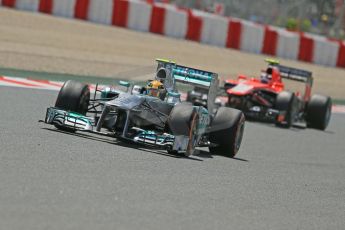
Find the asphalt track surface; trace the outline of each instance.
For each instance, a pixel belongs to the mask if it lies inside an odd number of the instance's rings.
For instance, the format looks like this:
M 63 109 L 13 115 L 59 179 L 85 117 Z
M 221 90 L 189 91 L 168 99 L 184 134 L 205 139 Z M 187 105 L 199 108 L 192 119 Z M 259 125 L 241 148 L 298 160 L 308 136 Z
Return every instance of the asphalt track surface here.
M 309 129 L 282 129 L 269 125 L 257 123 L 247 123 L 242 147 L 236 159 L 210 155 L 205 151 L 201 151 L 199 156 L 188 158 L 167 155 L 165 152 L 119 144 L 114 139 L 95 136 L 73 135 L 56 131 L 55 128 L 36 122 L 44 117 L 46 107 L 54 103 L 56 92 L 50 91 L 0 87 L 0 229 L 173 229 L 343 229 L 345 225 L 345 114 L 333 114 L 330 126 L 325 132 Z

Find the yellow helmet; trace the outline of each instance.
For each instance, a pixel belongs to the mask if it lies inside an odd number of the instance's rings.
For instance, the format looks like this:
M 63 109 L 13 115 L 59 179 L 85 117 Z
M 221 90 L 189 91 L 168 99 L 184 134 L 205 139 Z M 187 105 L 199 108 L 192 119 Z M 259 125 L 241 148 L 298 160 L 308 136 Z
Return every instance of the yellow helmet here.
M 147 87 L 146 85 L 147 95 L 160 98 L 165 88 L 163 83 L 157 80 L 153 80 L 153 81 L 148 82 Z

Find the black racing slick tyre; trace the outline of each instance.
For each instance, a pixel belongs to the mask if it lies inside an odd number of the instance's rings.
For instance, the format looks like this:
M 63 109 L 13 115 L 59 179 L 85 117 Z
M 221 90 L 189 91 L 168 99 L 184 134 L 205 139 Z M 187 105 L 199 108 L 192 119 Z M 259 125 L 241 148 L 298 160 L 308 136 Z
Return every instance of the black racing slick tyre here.
M 181 135 L 189 137 L 189 141 L 187 149 L 185 155 L 188 156 L 194 153 L 195 147 L 197 143 L 195 143 L 196 131 L 198 120 L 198 115 L 194 108 L 191 104 L 187 103 L 182 103 L 174 106 L 169 116 L 168 121 L 169 128 L 175 137 L 176 136 Z
M 75 112 L 84 115 L 86 115 L 88 108 L 90 97 L 90 91 L 87 84 L 82 83 L 71 80 L 67 81 L 66 81 L 60 90 L 55 105 L 55 107 L 63 110 Z
M 174 107 L 170 113 L 168 120 L 169 127 L 173 134 L 174 135 L 181 135 L 188 136 L 190 131 L 190 123 L 194 113 L 195 113 L 194 108 L 191 104 L 183 103 L 174 106 Z
M 317 129 L 321 130 L 325 130 L 327 127 L 329 123 L 331 117 L 331 113 L 332 101 L 330 97 L 321 95 L 312 95 L 312 96 L 307 106 L 306 111 L 306 117 L 307 125 L 308 127 Z
M 245 118 L 243 113 L 239 110 L 225 107 L 220 107 L 217 112 L 212 122 L 209 136 L 209 140 L 211 144 L 215 144 L 215 146 L 210 146 L 209 149 L 212 154 L 217 154 L 226 156 L 231 157 L 235 156 L 239 150 L 241 144 L 244 131 Z
M 71 80 L 67 81 L 66 81 L 60 90 L 55 104 L 55 107 L 62 110 L 79 113 L 79 114 L 86 115 L 88 108 L 90 97 L 90 91 L 88 85 L 83 83 L 78 82 Z M 58 128 L 67 131 L 73 131 L 73 130 L 58 125 L 54 125 Z
M 285 115 L 283 120 L 277 119 L 276 124 L 278 126 L 284 127 L 286 128 L 290 128 L 294 120 L 295 112 L 294 113 L 295 107 L 294 109 L 295 94 L 291 92 L 285 91 L 283 91 L 277 95 L 275 106 L 275 110 L 276 109 L 280 112 L 285 112 Z

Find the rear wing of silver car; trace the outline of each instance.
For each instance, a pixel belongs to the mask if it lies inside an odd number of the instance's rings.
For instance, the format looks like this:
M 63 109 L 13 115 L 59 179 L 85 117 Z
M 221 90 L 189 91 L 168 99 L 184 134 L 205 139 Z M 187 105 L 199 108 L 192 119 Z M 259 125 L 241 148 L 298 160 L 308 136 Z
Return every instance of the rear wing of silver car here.
M 213 82 L 214 79 L 218 77 L 217 74 L 210 72 L 184 66 L 180 65 L 176 65 L 173 70 L 173 76 L 175 80 L 175 81 L 187 84 L 189 84 L 203 88 L 209 88 Z
M 189 67 L 175 64 L 175 62 L 163 59 L 156 59 L 157 63 L 158 62 L 156 78 L 164 81 L 167 89 L 172 91 L 176 91 L 176 84 L 177 82 L 194 86 L 206 89 L 208 92 L 208 100 L 207 105 L 209 112 L 213 111 L 219 85 L 218 74 L 211 72 Z

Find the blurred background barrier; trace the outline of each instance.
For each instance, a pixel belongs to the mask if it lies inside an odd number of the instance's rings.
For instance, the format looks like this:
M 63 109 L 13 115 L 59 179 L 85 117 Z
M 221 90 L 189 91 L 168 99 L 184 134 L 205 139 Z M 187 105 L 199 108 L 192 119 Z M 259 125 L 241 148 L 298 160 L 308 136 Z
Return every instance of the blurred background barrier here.
M 215 13 L 183 7 L 180 1 L 179 6 L 160 2 L 137 0 L 0 0 L 0 5 L 6 7 L 49 14 L 62 17 L 79 19 L 101 24 L 113 25 L 138 31 L 154 33 L 170 37 L 194 41 L 216 46 L 237 49 L 247 52 L 274 56 L 329 66 L 345 67 L 345 41 L 333 39 L 295 29 L 299 22 L 292 19 L 287 21 L 287 29 L 280 27 L 262 24 L 257 22 L 219 15 L 226 12 L 223 5 L 217 5 Z M 306 20 L 300 26 L 304 28 L 310 26 Z

